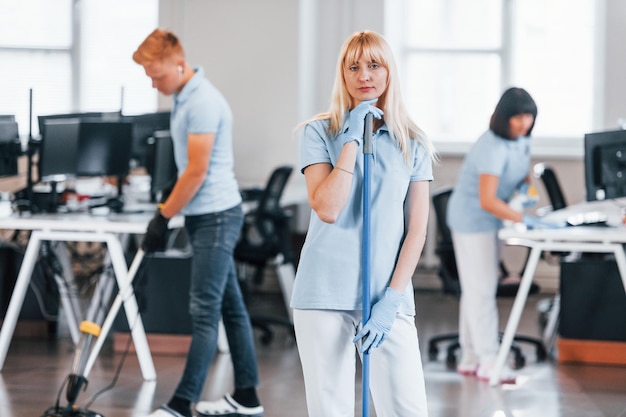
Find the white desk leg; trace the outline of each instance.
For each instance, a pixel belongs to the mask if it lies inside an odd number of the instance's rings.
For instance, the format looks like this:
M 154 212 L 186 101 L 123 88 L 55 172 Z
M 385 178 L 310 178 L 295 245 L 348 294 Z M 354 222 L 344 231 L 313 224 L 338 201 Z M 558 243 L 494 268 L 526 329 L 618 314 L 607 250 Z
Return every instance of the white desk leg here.
M 157 382 L 154 380 L 150 381 L 144 381 L 141 386 L 137 395 L 135 403 L 133 407 L 133 415 L 146 415 L 152 408 Z
M 30 282 L 33 269 L 37 259 L 41 243 L 39 233 L 35 231 L 31 235 L 16 282 L 10 301 L 0 332 L 0 370 L 2 369 L 14 331 L 17 320 Z
M 129 270 L 127 270 L 121 245 L 112 235 L 107 241 L 115 274 L 118 282 L 119 290 L 102 326 L 100 335 L 97 339 L 86 365 L 84 376 L 87 376 L 97 357 L 107 335 L 111 328 L 120 307 L 123 303 L 129 326 L 132 330 L 132 336 L 144 380 L 156 380 L 156 373 L 150 352 L 142 321 L 138 309 L 132 286 L 132 282 L 143 259 L 144 251 L 138 251 Z
M 156 379 L 156 373 L 150 351 L 142 320 L 139 311 L 133 288 L 132 283 L 143 258 L 144 252 L 140 250 L 135 257 L 131 270 L 126 271 L 126 265 L 122 249 L 120 244 L 118 253 L 112 252 L 111 254 L 113 263 L 120 288 L 129 288 L 122 300 L 128 322 L 131 330 L 131 334 L 141 369 L 145 380 L 152 380 Z M 118 269 L 114 266 L 119 265 Z M 114 241 L 119 244 L 117 240 Z
M 529 292 L 532 281 L 542 250 L 537 246 L 531 248 L 531 253 L 516 296 L 505 330 L 500 346 L 495 364 L 490 377 L 489 383 L 493 386 L 499 384 L 501 372 L 509 352 L 514 336 L 516 330 Z

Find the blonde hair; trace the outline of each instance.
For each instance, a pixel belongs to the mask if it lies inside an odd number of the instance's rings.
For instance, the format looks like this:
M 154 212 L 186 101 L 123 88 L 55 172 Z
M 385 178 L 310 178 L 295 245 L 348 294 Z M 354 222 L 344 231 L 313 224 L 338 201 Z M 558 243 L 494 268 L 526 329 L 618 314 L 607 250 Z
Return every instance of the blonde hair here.
M 408 147 L 408 139 L 418 140 L 422 143 L 432 159 L 437 160 L 436 152 L 431 142 L 425 134 L 409 116 L 403 101 L 399 83 L 399 77 L 392 51 L 385 39 L 377 33 L 372 31 L 363 31 L 355 33 L 348 38 L 342 47 L 337 64 L 334 84 L 331 96 L 331 103 L 328 111 L 317 115 L 302 124 L 303 125 L 315 120 L 330 119 L 328 132 L 334 136 L 339 134 L 346 115 L 351 109 L 352 98 L 347 89 L 344 76 L 344 69 L 353 64 L 362 56 L 366 61 L 375 62 L 385 67 L 388 72 L 387 88 L 377 101 L 376 106 L 382 109 L 384 113 L 383 117 L 393 141 L 398 145 L 407 161 L 409 160 Z
M 163 61 L 173 57 L 184 57 L 184 51 L 181 43 L 175 34 L 166 30 L 157 28 L 142 42 L 133 54 L 132 59 L 138 64 L 143 66 L 148 65 L 156 61 Z

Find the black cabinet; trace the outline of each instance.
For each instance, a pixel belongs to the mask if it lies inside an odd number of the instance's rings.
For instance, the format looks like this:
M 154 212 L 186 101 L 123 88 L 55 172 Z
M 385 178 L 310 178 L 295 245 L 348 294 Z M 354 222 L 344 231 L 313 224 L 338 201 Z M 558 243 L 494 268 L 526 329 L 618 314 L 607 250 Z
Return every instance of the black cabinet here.
M 561 262 L 560 285 L 561 299 L 559 329 L 559 336 L 569 339 L 616 341 L 626 341 L 626 293 L 615 260 L 608 256 L 597 259 L 584 259 L 574 262 Z
M 155 257 L 145 258 L 145 269 L 139 273 L 134 282 L 135 294 L 146 333 L 177 334 L 191 334 L 191 319 L 188 312 L 191 265 L 191 256 L 181 257 Z M 135 323 L 132 317 L 128 322 L 122 307 L 115 322 L 115 330 L 124 332 L 129 330 L 128 323 Z

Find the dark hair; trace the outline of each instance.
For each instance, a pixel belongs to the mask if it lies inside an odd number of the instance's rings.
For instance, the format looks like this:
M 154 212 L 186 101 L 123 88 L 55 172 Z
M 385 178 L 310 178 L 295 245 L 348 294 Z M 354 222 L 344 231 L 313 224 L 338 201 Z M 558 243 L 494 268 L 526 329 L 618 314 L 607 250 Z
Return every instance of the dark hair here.
M 511 136 L 509 121 L 511 117 L 522 114 L 531 114 L 536 120 L 537 112 L 537 107 L 535 102 L 528 92 L 521 88 L 512 87 L 506 90 L 502 95 L 491 117 L 489 128 L 498 136 L 509 139 L 516 139 Z M 534 125 L 534 120 L 528 132 L 526 136 L 530 136 Z

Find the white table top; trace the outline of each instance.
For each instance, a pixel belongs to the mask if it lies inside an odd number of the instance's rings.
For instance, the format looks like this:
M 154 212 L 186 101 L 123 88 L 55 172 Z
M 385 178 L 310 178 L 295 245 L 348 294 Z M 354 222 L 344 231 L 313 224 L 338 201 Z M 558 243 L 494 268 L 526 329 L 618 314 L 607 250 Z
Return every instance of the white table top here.
M 116 213 L 103 216 L 93 215 L 88 213 L 28 214 L 21 215 L 16 214 L 0 219 L 0 229 L 35 230 L 84 232 L 95 232 L 141 234 L 145 233 L 148 224 L 153 216 L 153 212 L 148 211 L 140 213 Z M 182 217 L 177 216 L 170 221 L 170 228 L 182 227 Z
M 586 213 L 606 215 L 608 227 L 604 226 L 585 226 L 567 227 L 555 229 L 539 229 L 527 230 L 523 224 L 517 224 L 500 230 L 499 237 L 504 240 L 520 238 L 537 241 L 592 242 L 606 243 L 613 242 L 626 243 L 626 226 L 623 222 L 622 208 L 626 208 L 626 198 L 621 199 L 579 203 L 560 210 L 548 213 L 545 217 L 546 220 L 565 222 L 569 217 Z
M 67 214 L 36 214 L 14 215 L 0 219 L 0 228 L 7 229 L 33 230 L 76 231 L 98 231 L 118 233 L 144 233 L 151 216 L 150 214 L 146 213 L 127 215 L 126 214 L 102 216 L 95 216 L 85 213 L 69 213 Z

